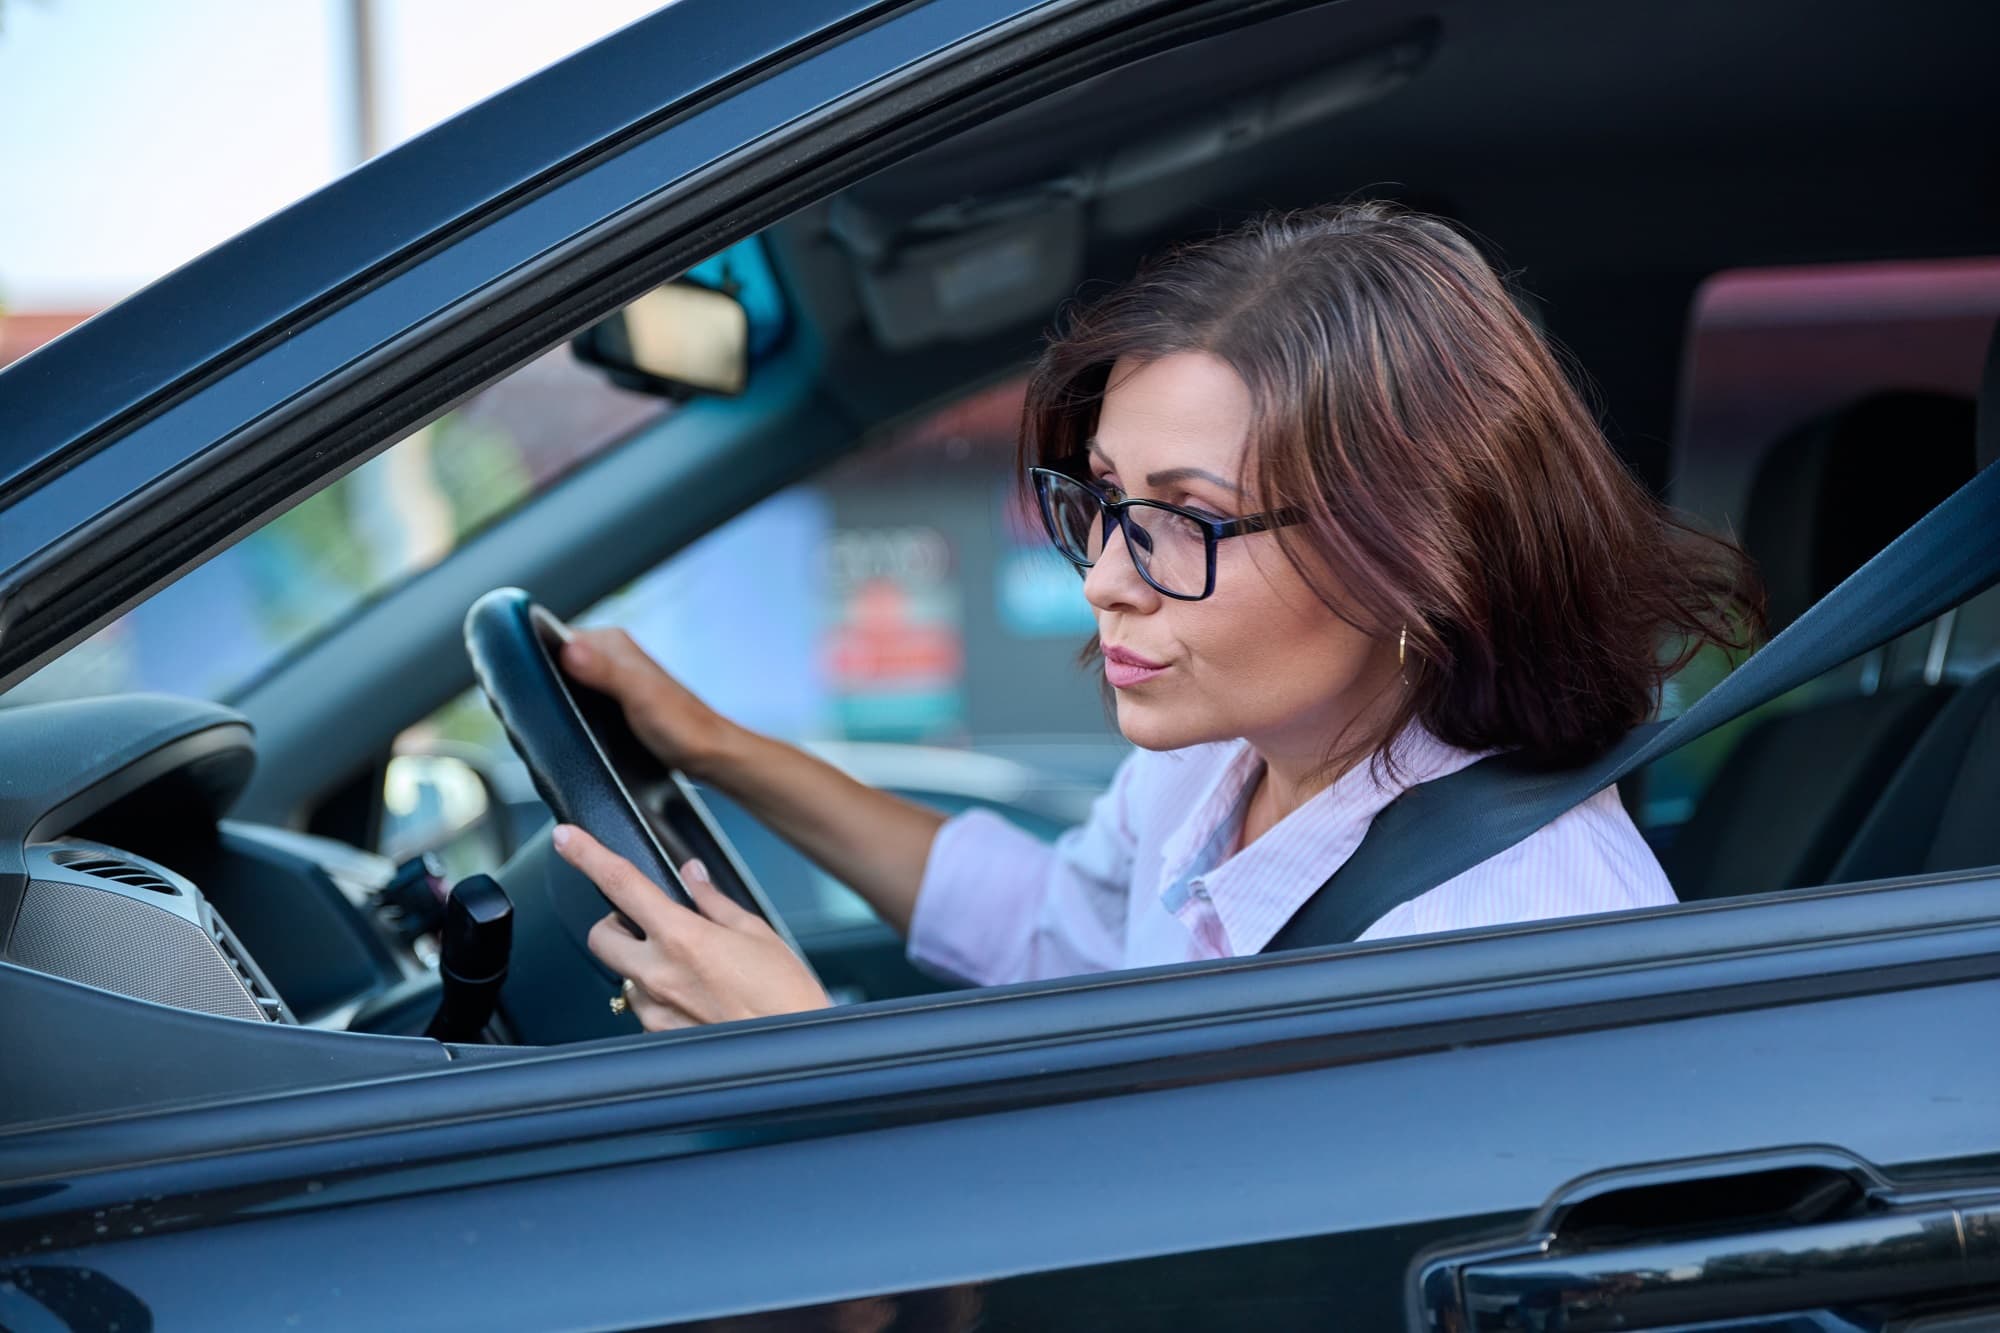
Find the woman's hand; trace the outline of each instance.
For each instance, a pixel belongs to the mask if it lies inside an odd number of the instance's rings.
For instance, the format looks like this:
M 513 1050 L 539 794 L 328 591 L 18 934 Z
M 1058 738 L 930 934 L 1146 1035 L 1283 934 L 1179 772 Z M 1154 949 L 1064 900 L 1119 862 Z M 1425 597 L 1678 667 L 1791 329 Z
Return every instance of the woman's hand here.
M 857 890 L 896 930 L 907 931 L 935 834 L 944 821 L 943 814 L 868 787 L 807 752 L 727 720 L 662 670 L 620 629 L 577 631 L 561 652 L 561 667 L 570 678 L 617 699 L 634 734 L 662 763 L 723 792 L 837 879 Z M 722 895 L 713 895 L 723 906 L 694 920 L 708 924 L 730 920 L 716 913 L 734 908 Z M 584 864 L 585 870 L 615 902 L 618 890 Z M 658 890 L 649 887 L 647 898 L 668 902 Z M 815 990 L 812 1003 L 826 1002 Z
M 805 965 L 761 917 L 741 907 L 713 886 L 701 861 L 691 859 L 679 872 L 699 912 L 674 902 L 633 865 L 575 826 L 558 824 L 552 841 L 560 854 L 595 884 L 619 910 L 597 922 L 587 938 L 592 953 L 630 982 L 627 1000 L 647 1031 L 652 1031 L 829 1007 L 830 999 Z M 636 936 L 619 917 L 620 912 L 644 934 Z
M 737 729 L 653 661 L 622 629 L 579 630 L 561 652 L 561 665 L 570 678 L 617 699 L 634 734 L 661 762 L 698 780 L 708 780 L 711 768 Z

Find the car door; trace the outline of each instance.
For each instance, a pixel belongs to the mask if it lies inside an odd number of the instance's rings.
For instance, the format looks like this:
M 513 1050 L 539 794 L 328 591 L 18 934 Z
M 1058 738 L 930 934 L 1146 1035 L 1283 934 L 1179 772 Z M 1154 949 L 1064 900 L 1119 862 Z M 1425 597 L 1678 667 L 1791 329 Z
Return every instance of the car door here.
M 437 1073 L 12 1135 L 0 1141 L 7 1185 L 0 1234 L 15 1287 L 123 1294 L 161 1328 L 239 1326 L 1230 1328 L 1881 1328 L 1914 1309 L 1960 1308 L 1994 1296 L 1990 1216 L 2000 1080 L 1975 1033 L 2000 996 L 2000 925 L 1992 876 L 1970 875 L 1016 987 L 528 1054 L 494 1053 Z

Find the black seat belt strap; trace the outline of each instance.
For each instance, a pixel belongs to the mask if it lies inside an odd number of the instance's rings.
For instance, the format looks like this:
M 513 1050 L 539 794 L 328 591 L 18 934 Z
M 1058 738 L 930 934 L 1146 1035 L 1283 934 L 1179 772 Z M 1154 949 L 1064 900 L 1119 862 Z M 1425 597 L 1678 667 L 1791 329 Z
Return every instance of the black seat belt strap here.
M 1834 589 L 1673 721 L 1646 724 L 1582 768 L 1539 769 L 1512 755 L 1493 755 L 1453 774 L 1411 787 L 1377 814 L 1358 848 L 1265 946 L 1265 952 L 1353 941 L 1386 913 L 1506 850 L 1641 766 L 1868 650 L 1924 623 L 2000 581 L 2000 464 L 1988 466 Z

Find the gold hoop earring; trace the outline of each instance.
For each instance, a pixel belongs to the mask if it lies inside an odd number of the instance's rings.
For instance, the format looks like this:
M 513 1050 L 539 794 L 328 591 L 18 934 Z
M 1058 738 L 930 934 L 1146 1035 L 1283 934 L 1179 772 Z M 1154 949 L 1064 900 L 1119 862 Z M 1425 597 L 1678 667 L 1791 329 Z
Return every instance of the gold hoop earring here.
M 1406 671 L 1408 630 L 1406 623 L 1400 630 L 1398 644 L 1398 655 L 1399 675 L 1407 685 L 1408 681 Z

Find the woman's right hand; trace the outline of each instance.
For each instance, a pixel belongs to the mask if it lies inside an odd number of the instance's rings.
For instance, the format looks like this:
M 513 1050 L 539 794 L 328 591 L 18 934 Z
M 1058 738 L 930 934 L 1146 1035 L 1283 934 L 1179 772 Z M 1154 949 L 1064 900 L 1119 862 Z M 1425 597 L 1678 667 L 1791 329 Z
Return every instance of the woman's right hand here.
M 573 680 L 617 699 L 634 734 L 664 764 L 698 780 L 708 780 L 736 727 L 654 662 L 621 628 L 576 630 L 560 656 L 563 669 Z

